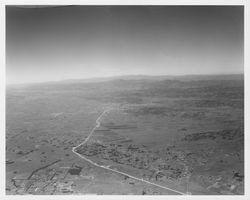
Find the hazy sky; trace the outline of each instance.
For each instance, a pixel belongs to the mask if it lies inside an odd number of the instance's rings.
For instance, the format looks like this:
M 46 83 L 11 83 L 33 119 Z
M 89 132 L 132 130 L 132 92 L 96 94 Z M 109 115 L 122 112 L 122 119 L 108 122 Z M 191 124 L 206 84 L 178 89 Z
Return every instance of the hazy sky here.
M 37 82 L 54 80 L 97 77 L 132 74 L 161 75 L 204 74 L 243 73 L 244 45 L 244 11 L 242 6 L 205 6 L 199 7 L 181 6 L 69 6 L 67 7 L 43 8 L 24 8 L 6 7 L 6 63 L 7 83 Z

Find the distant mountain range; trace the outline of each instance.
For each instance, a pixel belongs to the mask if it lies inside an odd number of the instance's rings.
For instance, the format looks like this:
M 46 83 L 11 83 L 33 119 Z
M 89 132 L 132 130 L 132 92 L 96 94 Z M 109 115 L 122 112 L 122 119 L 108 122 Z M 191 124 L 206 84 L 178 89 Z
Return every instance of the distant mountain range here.
M 134 81 L 138 80 L 151 81 L 158 81 L 171 80 L 186 81 L 213 80 L 244 80 L 244 74 L 220 74 L 216 75 L 179 75 L 175 76 L 169 75 L 156 76 L 142 75 L 126 75 L 122 76 L 104 77 L 100 77 L 84 79 L 70 79 L 55 81 L 44 82 L 34 83 L 14 84 L 7 85 L 9 86 L 16 86 L 20 85 L 21 86 L 32 85 L 36 85 L 45 84 L 43 85 L 50 84 L 48 85 L 55 84 L 66 84 L 87 83 L 96 83 L 100 82 L 119 81 L 127 81 L 129 80 Z
M 175 76 L 171 75 L 153 76 L 145 75 L 129 75 L 121 76 L 105 77 L 82 79 L 70 79 L 59 81 L 57 82 L 67 83 L 86 82 L 100 82 L 118 80 L 160 80 L 158 81 L 165 80 L 183 80 L 181 81 L 190 80 L 239 80 L 244 79 L 244 74 L 219 74 L 217 75 L 179 75 Z

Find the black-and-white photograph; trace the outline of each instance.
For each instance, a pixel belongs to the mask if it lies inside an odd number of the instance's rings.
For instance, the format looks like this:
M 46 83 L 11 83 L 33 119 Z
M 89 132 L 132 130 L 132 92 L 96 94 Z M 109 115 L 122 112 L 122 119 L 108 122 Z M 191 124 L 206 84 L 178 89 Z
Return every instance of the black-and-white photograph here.
M 18 5 L 5 5 L 6 84 L 5 109 L 5 195 L 11 195 L 241 195 L 245 196 L 244 121 L 244 5 Z

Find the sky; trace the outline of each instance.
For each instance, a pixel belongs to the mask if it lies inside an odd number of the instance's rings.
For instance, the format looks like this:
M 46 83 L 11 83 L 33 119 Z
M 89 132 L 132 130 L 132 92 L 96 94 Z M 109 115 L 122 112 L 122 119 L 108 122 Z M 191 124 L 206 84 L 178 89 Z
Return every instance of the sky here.
M 175 75 L 198 74 L 227 74 L 244 72 L 244 6 L 238 6 L 68 6 L 60 7 L 26 8 L 12 7 L 6 6 L 6 76 L 7 84 L 17 84 L 21 83 L 55 81 L 69 79 L 79 79 L 127 75 Z

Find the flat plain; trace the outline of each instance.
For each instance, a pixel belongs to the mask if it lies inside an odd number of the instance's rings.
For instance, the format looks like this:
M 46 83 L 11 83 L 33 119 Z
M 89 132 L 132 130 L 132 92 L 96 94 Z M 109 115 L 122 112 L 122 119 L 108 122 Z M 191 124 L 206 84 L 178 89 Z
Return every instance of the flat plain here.
M 156 186 L 160 185 L 186 194 L 223 195 L 244 195 L 244 75 L 212 75 L 210 76 L 184 76 L 170 77 L 128 76 L 90 81 L 77 80 L 36 84 L 7 86 L 6 93 L 6 194 L 12 195 L 19 194 L 97 194 L 174 195 L 179 193 Z M 150 184 L 94 165 L 78 156 L 71 148 L 77 147 L 75 151 L 93 162 L 155 184 Z M 96 125 L 96 120 L 105 110 L 109 111 L 100 118 L 100 124 L 84 144 L 79 145 L 85 140 Z

